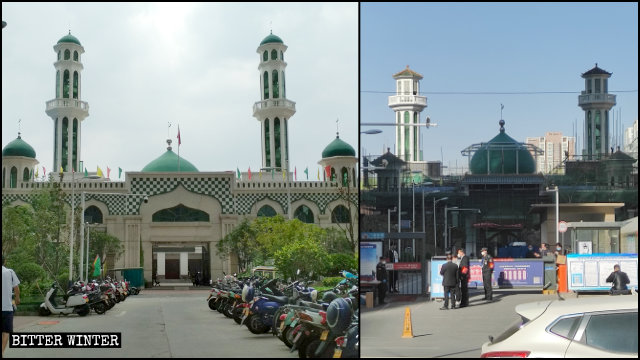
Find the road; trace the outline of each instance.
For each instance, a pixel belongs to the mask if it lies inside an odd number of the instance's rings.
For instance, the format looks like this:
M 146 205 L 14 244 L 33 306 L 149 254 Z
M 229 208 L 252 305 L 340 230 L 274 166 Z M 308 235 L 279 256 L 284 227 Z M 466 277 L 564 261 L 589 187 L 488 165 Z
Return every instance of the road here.
M 251 334 L 246 327 L 237 325 L 234 321 L 215 311 L 210 310 L 205 301 L 209 293 L 205 290 L 143 290 L 138 296 L 130 296 L 103 315 L 98 315 L 92 311 L 86 318 L 77 315 L 40 317 L 17 317 L 14 323 L 14 331 L 22 333 L 39 332 L 122 332 L 122 349 L 24 349 L 7 347 L 4 356 L 10 358 L 38 357 L 43 358 L 60 357 L 107 358 L 138 357 L 142 358 L 157 357 L 210 357 L 297 358 L 297 352 L 290 353 L 288 348 L 270 333 L 258 335 Z M 52 324 L 39 324 L 43 321 L 58 323 Z

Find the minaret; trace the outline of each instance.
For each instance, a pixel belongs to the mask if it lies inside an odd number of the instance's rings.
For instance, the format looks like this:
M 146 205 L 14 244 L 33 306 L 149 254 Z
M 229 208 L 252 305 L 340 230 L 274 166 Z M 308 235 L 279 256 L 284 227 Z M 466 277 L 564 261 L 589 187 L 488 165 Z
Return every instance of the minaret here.
M 608 79 L 612 74 L 598 67 L 596 63 L 594 68 L 582 74 L 582 76 L 585 80 L 585 89 L 579 96 L 579 105 L 585 112 L 585 119 L 583 149 L 582 154 L 585 160 L 598 160 L 609 153 L 609 111 L 616 103 L 616 95 L 608 94 Z
M 409 69 L 408 64 L 406 69 L 394 75 L 393 78 L 396 79 L 396 95 L 389 97 L 389 107 L 395 110 L 396 124 L 418 124 L 420 121 L 420 113 L 427 105 L 427 98 L 424 96 L 419 96 L 419 82 L 423 76 Z M 409 163 L 425 162 L 419 152 L 420 131 L 418 126 L 396 126 L 396 156 Z
M 79 165 L 81 158 L 81 123 L 88 115 L 89 106 L 87 102 L 81 101 L 81 73 L 83 69 L 81 59 L 84 49 L 79 40 L 70 33 L 61 38 L 53 48 L 57 55 L 57 60 L 54 64 L 56 71 L 55 99 L 46 102 L 46 112 L 54 121 L 54 172 L 59 172 L 61 166 L 65 173 L 73 169 L 80 172 Z
M 260 44 L 256 51 L 260 56 L 259 72 L 261 101 L 255 103 L 253 109 L 253 116 L 261 122 L 262 164 L 262 169 L 267 170 L 275 169 L 277 171 L 284 169 L 288 170 L 289 151 L 288 146 L 288 121 L 295 113 L 295 102 L 286 99 L 285 73 L 286 63 L 283 56 L 287 48 L 279 37 L 270 33 Z

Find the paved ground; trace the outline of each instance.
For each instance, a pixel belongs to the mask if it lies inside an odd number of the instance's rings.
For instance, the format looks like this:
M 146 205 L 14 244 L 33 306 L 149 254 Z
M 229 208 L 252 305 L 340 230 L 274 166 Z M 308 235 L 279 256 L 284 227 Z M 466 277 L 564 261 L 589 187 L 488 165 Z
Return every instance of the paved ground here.
M 398 296 L 397 302 L 391 295 L 391 303 L 372 309 L 361 308 L 361 357 L 479 357 L 482 344 L 488 341 L 488 335 L 497 336 L 520 318 L 514 311 L 516 304 L 538 301 L 558 299 L 556 295 L 542 295 L 540 290 L 531 291 L 511 290 L 494 290 L 494 302 L 488 303 L 483 300 L 484 294 L 482 290 L 470 289 L 470 303 L 468 307 L 454 310 L 438 310 L 444 303 L 440 301 L 431 301 L 424 297 Z M 413 332 L 414 338 L 402 338 L 405 307 L 410 307 Z M 564 298 L 576 297 L 572 294 L 562 294 Z M 586 295 L 590 296 L 607 296 L 605 295 Z
M 140 295 L 131 296 L 103 315 L 98 315 L 93 312 L 84 318 L 77 315 L 40 317 L 36 316 L 16 316 L 13 329 L 17 332 L 122 332 L 123 349 L 16 349 L 8 347 L 4 355 L 11 358 L 34 357 L 46 358 L 57 357 L 81 357 L 85 358 L 126 357 L 241 357 L 264 358 L 270 357 L 289 358 L 297 357 L 297 353 L 290 353 L 288 348 L 279 340 L 270 334 L 253 335 L 245 326 L 239 326 L 232 320 L 215 311 L 210 310 L 205 301 L 209 291 L 205 287 L 201 290 L 143 290 Z M 40 324 L 44 321 L 57 323 L 49 324 Z

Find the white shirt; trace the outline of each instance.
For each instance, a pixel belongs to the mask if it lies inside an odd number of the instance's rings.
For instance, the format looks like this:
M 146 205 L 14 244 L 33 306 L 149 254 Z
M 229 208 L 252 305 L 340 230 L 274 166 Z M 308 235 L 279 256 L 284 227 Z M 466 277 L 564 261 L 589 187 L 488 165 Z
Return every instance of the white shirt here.
M 12 300 L 12 291 L 13 287 L 18 286 L 20 282 L 17 276 L 13 270 L 2 266 L 2 311 L 13 311 Z

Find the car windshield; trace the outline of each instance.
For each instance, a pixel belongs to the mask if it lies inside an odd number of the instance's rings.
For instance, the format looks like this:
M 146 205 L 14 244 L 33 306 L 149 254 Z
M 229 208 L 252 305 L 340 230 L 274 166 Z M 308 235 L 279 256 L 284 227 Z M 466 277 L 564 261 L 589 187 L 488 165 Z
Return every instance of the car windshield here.
M 501 334 L 497 337 L 493 339 L 492 343 L 495 344 L 501 342 L 505 340 L 514 334 L 525 325 L 528 321 L 526 318 L 522 317 L 521 318 L 517 320 L 506 330 Z

